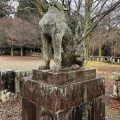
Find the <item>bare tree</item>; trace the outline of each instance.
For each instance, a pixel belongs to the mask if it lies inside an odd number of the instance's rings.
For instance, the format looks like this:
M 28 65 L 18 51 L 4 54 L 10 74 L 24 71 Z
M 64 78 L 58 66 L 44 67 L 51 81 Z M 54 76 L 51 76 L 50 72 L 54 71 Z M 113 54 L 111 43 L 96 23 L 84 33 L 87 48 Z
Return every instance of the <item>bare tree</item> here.
M 119 8 L 114 11 L 108 14 L 101 22 L 97 28 L 98 29 L 95 29 L 91 36 L 91 46 L 90 46 L 92 49 L 96 47 L 97 48 L 99 48 L 99 56 L 101 56 L 102 46 L 105 45 L 104 48 L 105 46 L 110 48 L 109 52 L 108 50 L 109 55 L 114 56 L 114 58 L 117 54 L 115 53 L 119 50 L 117 50 L 120 44 L 119 43 L 120 38 L 119 37 L 119 21 L 120 23 L 118 12 L 119 14 L 120 8 Z
M 100 24 L 101 20 L 105 17 L 112 11 L 118 9 L 120 6 L 120 1 L 118 0 L 113 1 L 105 0 L 65 0 L 67 1 L 61 0 L 61 2 L 69 8 L 69 12 L 70 17 L 73 17 L 75 14 L 74 20 L 76 25 L 75 34 L 75 39 L 78 43 L 82 43 L 85 47 L 85 55 L 84 55 L 86 62 L 85 60 L 85 64 L 87 63 L 87 59 L 89 54 L 90 35 L 90 34 L 96 27 L 96 26 Z
M 39 31 L 38 28 L 39 30 L 38 26 L 36 26 L 26 21 L 16 17 L 16 18 L 13 19 L 11 28 L 10 29 L 6 29 L 6 31 L 8 39 L 9 44 L 11 44 L 11 49 L 13 49 L 13 45 L 21 47 L 21 57 L 23 54 L 23 49 L 24 45 L 26 47 L 32 47 L 30 48 L 41 46 L 40 37 Z

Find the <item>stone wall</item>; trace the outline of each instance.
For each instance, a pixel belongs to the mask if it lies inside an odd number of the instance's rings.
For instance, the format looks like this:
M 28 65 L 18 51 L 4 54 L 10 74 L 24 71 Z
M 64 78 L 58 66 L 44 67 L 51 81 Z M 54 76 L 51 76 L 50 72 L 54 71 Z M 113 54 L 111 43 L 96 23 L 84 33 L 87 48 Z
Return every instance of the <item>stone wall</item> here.
M 91 56 L 90 55 L 89 60 L 94 61 L 98 61 L 111 63 L 116 64 L 120 64 L 120 57 L 116 57 L 106 56 Z
M 13 98 L 21 96 L 22 84 L 22 78 L 25 77 L 29 76 L 31 75 L 31 71 L 20 71 L 8 70 L 6 71 L 0 71 L 0 101 L 6 101 Z

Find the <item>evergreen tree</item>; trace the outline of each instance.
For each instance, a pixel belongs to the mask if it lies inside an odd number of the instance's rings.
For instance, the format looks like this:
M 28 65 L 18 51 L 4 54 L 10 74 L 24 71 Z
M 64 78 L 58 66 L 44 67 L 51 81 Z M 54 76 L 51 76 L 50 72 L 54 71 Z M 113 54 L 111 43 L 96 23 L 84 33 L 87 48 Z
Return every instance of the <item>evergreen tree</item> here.
M 11 1 L 9 0 L 0 0 L 0 18 L 5 17 L 7 15 L 9 15 L 10 10 L 10 6 L 8 5 L 8 1 Z

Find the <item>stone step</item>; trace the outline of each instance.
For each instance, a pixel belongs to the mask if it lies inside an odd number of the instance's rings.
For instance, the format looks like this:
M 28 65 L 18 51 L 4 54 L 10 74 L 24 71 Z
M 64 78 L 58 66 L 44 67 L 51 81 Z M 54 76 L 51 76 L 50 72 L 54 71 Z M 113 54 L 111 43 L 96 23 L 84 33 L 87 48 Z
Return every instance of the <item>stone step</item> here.
M 62 84 L 66 83 L 65 84 L 69 82 L 86 81 L 84 80 L 94 79 L 96 76 L 96 69 L 87 68 L 83 68 L 76 70 L 70 70 L 70 68 L 66 68 L 68 69 L 63 69 L 60 71 L 59 72 L 50 70 L 33 70 L 32 77 L 33 80 L 39 81 L 39 80 L 47 83 L 56 84 Z

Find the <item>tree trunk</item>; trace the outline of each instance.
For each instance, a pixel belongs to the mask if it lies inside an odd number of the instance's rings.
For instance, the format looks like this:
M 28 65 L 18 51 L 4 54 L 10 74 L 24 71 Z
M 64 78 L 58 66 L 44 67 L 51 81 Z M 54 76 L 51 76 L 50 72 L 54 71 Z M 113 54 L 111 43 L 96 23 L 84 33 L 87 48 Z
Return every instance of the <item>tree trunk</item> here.
M 35 46 L 34 48 L 34 55 L 35 53 Z
M 21 56 L 23 56 L 23 48 L 21 46 Z
M 11 56 L 13 56 L 13 44 L 11 47 Z
M 83 37 L 87 35 L 89 32 L 90 27 L 91 25 L 90 21 L 91 17 L 90 16 L 93 2 L 93 0 L 85 0 L 85 16 L 84 29 Z M 84 48 L 84 65 L 86 65 L 88 61 L 89 53 L 89 48 L 90 40 L 90 36 L 88 35 L 83 42 Z
M 115 45 L 113 48 L 113 57 L 117 56 L 115 54 Z
M 86 65 L 88 61 L 89 51 L 89 43 L 90 39 L 89 41 L 89 36 L 83 41 L 84 49 L 84 65 Z
M 103 46 L 99 45 L 99 57 L 103 56 L 102 55 L 102 47 Z

